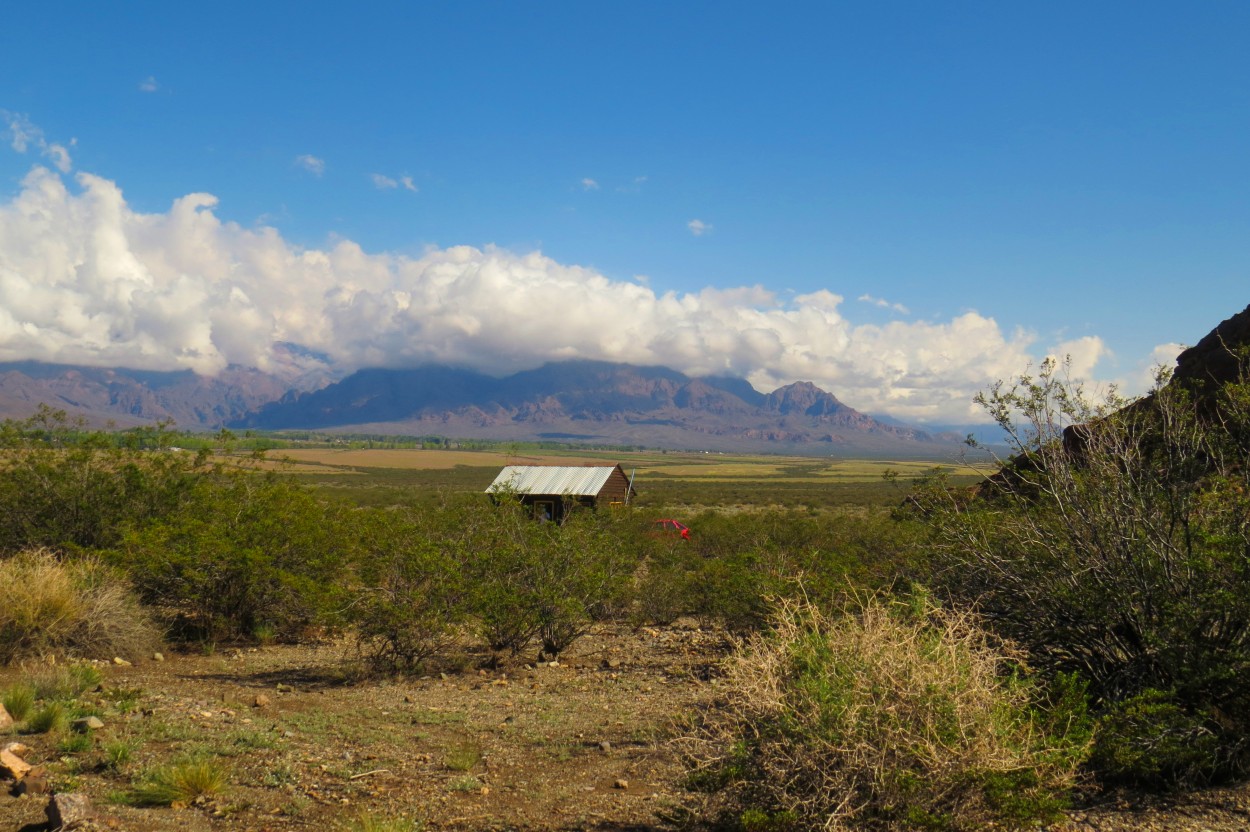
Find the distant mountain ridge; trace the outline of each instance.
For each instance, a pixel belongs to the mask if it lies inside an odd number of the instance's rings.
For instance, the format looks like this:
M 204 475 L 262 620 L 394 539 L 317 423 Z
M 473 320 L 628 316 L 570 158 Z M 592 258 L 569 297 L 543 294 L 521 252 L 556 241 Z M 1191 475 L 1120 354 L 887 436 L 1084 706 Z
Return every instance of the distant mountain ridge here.
M 268 402 L 278 399 L 292 390 L 290 384 L 270 375 L 252 369 L 230 368 L 212 379 L 187 371 L 162 372 L 43 364 L 36 362 L 0 363 L 0 418 L 22 418 L 33 414 L 41 403 L 87 419 L 90 423 L 102 425 L 108 422 L 124 427 L 164 420 L 189 428 L 217 427 L 243 417 Z
M 885 423 L 855 410 L 809 382 L 798 382 L 763 395 L 742 380 L 715 377 L 693 378 L 671 369 L 592 361 L 551 363 L 499 379 L 472 371 L 433 366 L 402 370 L 363 370 L 326 387 L 266 405 L 231 426 L 265 429 L 330 429 L 348 426 L 368 430 L 509 440 L 541 438 L 622 443 L 667 448 L 815 453 L 854 450 L 873 452 L 949 452 L 953 444 L 950 436 L 935 436 L 914 427 Z
M 501 378 L 439 364 L 407 369 L 364 369 L 332 384 L 303 377 L 303 388 L 253 369 L 231 368 L 212 379 L 186 371 L 164 372 L 51 365 L 29 362 L 0 364 L 0 418 L 29 416 L 42 403 L 85 417 L 94 424 L 109 422 L 124 427 L 166 419 L 188 429 L 308 429 L 427 435 L 507 441 L 549 440 L 732 452 L 895 455 L 949 457 L 954 453 L 953 437 L 862 414 L 810 382 L 797 382 L 764 395 L 742 379 L 719 377 L 693 378 L 669 368 L 580 360 L 548 364 Z

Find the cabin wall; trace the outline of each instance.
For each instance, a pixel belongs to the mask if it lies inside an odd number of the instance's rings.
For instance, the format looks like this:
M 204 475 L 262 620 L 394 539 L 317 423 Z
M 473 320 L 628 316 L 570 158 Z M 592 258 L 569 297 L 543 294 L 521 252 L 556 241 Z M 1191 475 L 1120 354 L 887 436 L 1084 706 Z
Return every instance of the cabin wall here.
M 597 496 L 597 501 L 601 504 L 627 502 L 627 496 L 629 489 L 629 480 L 622 470 L 618 467 L 607 479 Z

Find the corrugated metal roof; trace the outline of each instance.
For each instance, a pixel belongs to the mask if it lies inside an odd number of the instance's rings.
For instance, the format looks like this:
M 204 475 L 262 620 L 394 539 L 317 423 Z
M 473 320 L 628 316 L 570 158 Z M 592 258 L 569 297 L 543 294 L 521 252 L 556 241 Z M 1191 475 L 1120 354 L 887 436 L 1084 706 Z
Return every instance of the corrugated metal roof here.
M 505 466 L 487 491 L 505 490 L 523 494 L 596 496 L 618 466 L 597 467 L 575 466 Z

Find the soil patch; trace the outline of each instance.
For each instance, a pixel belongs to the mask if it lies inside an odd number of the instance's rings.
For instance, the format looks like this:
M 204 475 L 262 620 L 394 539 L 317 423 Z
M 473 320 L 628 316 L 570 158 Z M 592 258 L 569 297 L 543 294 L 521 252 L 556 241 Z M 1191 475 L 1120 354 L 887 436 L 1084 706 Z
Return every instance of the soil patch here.
M 100 663 L 104 683 L 83 699 L 97 705 L 105 726 L 93 732 L 90 747 L 69 749 L 54 735 L 4 736 L 30 745 L 29 763 L 46 765 L 53 790 L 88 794 L 98 811 L 90 829 L 134 832 L 240 830 L 345 829 L 362 816 L 413 820 L 418 828 L 437 830 L 671 830 L 670 820 L 699 801 L 683 789 L 683 766 L 668 741 L 681 718 L 712 701 L 721 682 L 714 668 L 729 646 L 724 634 L 689 624 L 665 628 L 600 627 L 576 643 L 557 664 L 511 662 L 497 669 L 445 668 L 418 679 L 357 680 L 347 643 L 226 649 L 210 654 L 169 655 L 165 661 L 135 659 L 131 667 Z M 1051 832 L 1247 832 L 1250 828 L 1250 787 L 1238 786 L 1170 796 L 1101 794 L 1046 829 Z M 228 786 L 222 794 L 170 808 L 127 806 L 126 795 L 154 767 L 187 758 L 212 758 L 228 771 Z M 0 832 L 44 831 L 47 795 L 13 796 L 6 787 L 0 793 Z M 110 765 L 107 751 L 121 743 L 132 749 L 128 761 Z M 0 669 L 0 688 L 23 677 L 22 668 Z
M 98 828 L 127 830 L 336 829 L 363 815 L 417 820 L 429 829 L 653 829 L 685 801 L 680 762 L 666 743 L 675 718 L 690 711 L 715 690 L 708 669 L 727 644 L 721 634 L 691 626 L 660 629 L 602 627 L 577 642 L 557 663 L 510 664 L 495 670 L 467 668 L 437 672 L 423 678 L 355 681 L 346 644 L 228 649 L 212 655 L 171 655 L 164 662 L 136 660 L 133 666 L 102 665 L 103 688 L 84 697 L 99 704 L 105 722 L 89 749 L 66 754 L 51 735 L 24 735 L 31 763 L 47 765 L 54 789 L 86 792 L 99 810 Z M 229 784 L 224 793 L 178 809 L 125 806 L 124 794 L 154 766 L 189 757 L 211 757 L 227 767 Z M 16 797 L 0 794 L 0 832 L 41 829 L 47 797 Z M 125 765 L 109 767 L 105 749 L 121 741 L 134 748 Z M 0 688 L 22 677 L 19 668 L 0 671 Z

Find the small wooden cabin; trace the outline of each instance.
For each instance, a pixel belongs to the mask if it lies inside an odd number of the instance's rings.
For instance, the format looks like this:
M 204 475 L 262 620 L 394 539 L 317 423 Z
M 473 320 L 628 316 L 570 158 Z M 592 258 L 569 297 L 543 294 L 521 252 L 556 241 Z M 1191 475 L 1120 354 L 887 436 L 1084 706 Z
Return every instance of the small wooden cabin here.
M 628 504 L 635 493 L 632 482 L 619 465 L 609 466 L 505 466 L 486 492 L 495 495 L 509 494 L 518 497 L 525 506 L 529 507 L 535 518 L 562 523 L 569 510 L 579 506 L 594 508 L 603 505 Z

